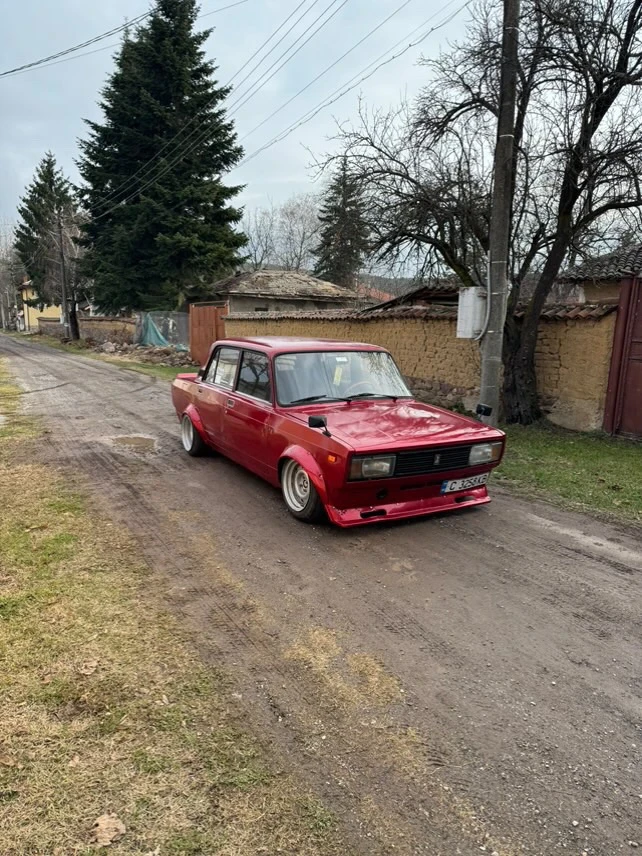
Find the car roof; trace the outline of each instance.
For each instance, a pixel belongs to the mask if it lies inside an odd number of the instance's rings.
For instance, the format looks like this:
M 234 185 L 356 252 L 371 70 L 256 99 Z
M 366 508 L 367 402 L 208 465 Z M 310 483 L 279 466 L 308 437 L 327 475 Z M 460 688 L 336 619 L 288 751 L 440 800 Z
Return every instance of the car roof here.
M 338 340 L 315 338 L 276 336 L 228 338 L 217 341 L 217 345 L 225 344 L 246 347 L 258 347 L 268 350 L 273 354 L 298 352 L 331 351 L 386 351 L 383 347 L 367 343 L 349 342 Z

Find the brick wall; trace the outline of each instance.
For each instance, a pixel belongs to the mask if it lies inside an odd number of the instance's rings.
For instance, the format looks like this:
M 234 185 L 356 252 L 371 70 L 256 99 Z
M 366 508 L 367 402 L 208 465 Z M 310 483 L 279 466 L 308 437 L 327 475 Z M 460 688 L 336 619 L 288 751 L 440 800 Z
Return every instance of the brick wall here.
M 572 429 L 588 431 L 601 430 L 603 420 L 616 314 L 611 314 L 598 320 L 549 321 L 541 322 L 536 359 L 538 386 L 543 406 L 552 422 Z
M 132 318 L 104 317 L 93 316 L 79 319 L 80 335 L 82 339 L 88 339 L 98 343 L 111 342 L 120 344 L 133 343 L 136 326 L 136 321 Z M 38 319 L 40 332 L 62 338 L 64 330 L 61 324 L 57 321 L 52 322 L 46 319 Z
M 433 404 L 449 407 L 458 406 L 473 410 L 477 402 L 480 367 L 479 347 L 474 341 L 456 338 L 456 321 L 449 319 L 398 318 L 355 319 L 288 318 L 226 318 L 226 336 L 276 335 L 313 337 L 366 342 L 380 345 L 390 350 L 416 396 Z M 539 389 L 543 405 L 551 420 L 565 427 L 587 431 L 601 428 L 605 401 L 615 320 L 615 313 L 598 320 L 542 320 L 536 358 Z

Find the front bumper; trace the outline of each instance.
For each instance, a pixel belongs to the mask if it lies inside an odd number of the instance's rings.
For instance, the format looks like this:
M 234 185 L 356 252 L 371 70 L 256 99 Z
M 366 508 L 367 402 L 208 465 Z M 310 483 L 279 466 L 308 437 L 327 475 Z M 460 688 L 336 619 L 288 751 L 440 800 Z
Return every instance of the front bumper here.
M 486 486 L 459 493 L 428 496 L 400 502 L 386 503 L 369 506 L 341 509 L 330 505 L 326 505 L 326 511 L 331 522 L 341 527 L 347 527 L 398 520 L 457 510 L 468 507 L 486 504 L 491 502 Z

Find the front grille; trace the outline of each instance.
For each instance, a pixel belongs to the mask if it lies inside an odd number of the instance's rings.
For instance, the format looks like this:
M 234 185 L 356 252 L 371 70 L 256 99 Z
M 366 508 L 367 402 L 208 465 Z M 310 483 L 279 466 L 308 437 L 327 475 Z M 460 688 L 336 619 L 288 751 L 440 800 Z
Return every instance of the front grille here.
M 403 451 L 398 453 L 394 475 L 396 477 L 422 475 L 438 472 L 458 469 L 467 467 L 472 445 L 451 447 L 423 449 L 410 451 Z

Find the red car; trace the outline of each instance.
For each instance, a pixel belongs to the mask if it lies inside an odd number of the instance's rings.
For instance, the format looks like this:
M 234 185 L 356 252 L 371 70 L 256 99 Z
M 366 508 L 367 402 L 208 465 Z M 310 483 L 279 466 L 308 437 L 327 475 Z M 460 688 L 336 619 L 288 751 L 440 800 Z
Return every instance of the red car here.
M 191 455 L 200 455 L 210 446 L 281 489 L 287 508 L 297 519 L 318 521 L 325 513 L 333 523 L 343 527 L 441 512 L 490 502 L 486 485 L 491 470 L 499 464 L 504 450 L 504 433 L 473 420 L 414 400 L 389 352 L 379 346 L 324 340 L 266 337 L 222 340 L 213 345 L 207 364 L 198 374 L 179 374 L 172 387 L 173 403 L 180 421 L 183 447 Z

